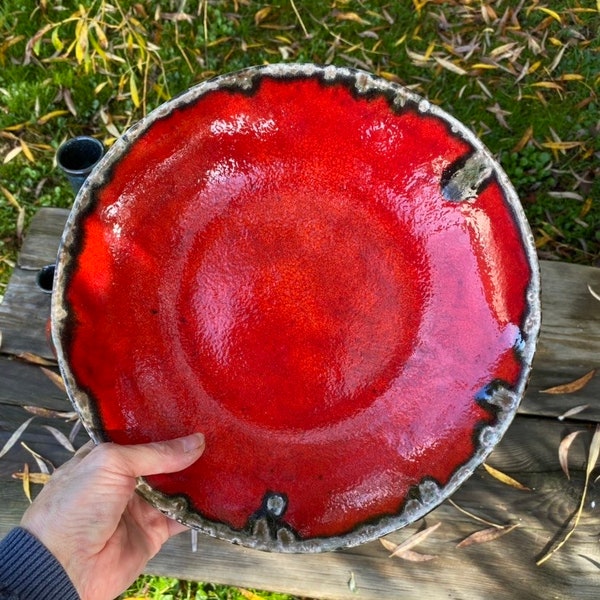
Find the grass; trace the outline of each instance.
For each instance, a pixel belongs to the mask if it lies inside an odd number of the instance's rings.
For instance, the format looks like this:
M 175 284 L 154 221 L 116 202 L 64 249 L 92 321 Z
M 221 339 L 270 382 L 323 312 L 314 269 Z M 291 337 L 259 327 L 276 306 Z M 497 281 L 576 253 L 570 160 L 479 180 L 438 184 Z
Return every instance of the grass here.
M 216 585 L 208 583 L 202 583 L 181 581 L 174 578 L 151 576 L 141 576 L 125 593 L 121 595 L 120 600 L 292 600 L 291 596 L 285 594 L 252 590 Z
M 540 257 L 600 266 L 600 110 L 598 92 L 600 81 L 600 5 L 585 0 L 445 0 L 321 0 L 262 2 L 242 0 L 4 0 L 0 6 L 0 296 L 12 270 L 27 221 L 41 206 L 69 206 L 74 198 L 67 183 L 54 166 L 54 153 L 63 140 L 80 133 L 96 136 L 108 146 L 132 124 L 170 97 L 216 74 L 258 64 L 283 61 L 329 63 L 359 67 L 406 85 L 443 107 L 476 132 L 499 159 L 517 188 L 532 227 Z M 254 593 L 160 578 L 141 578 L 128 593 L 129 597 L 158 598 L 252 598 Z M 285 596 L 264 594 L 259 597 L 280 600 Z

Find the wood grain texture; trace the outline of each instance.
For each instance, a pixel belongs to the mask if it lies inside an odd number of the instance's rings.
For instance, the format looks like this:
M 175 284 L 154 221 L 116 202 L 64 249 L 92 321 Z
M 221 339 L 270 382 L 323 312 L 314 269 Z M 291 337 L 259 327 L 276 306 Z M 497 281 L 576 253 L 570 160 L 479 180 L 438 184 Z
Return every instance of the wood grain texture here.
M 451 498 L 464 510 L 499 524 L 517 523 L 519 527 L 495 541 L 459 549 L 455 545 L 470 534 L 486 527 L 446 502 L 426 517 L 427 526 L 441 521 L 440 529 L 415 550 L 438 557 L 429 563 L 413 563 L 390 557 L 379 541 L 347 550 L 317 555 L 289 555 L 258 552 L 200 535 L 197 553 L 192 553 L 188 533 L 171 540 L 147 567 L 149 573 L 286 592 L 309 597 L 336 600 L 398 598 L 410 600 L 419 598 L 474 600 L 596 598 L 600 584 L 600 507 L 600 483 L 590 485 L 585 510 L 578 529 L 565 547 L 539 568 L 534 563 L 565 528 L 581 497 L 588 449 L 595 423 L 600 422 L 600 374 L 593 378 L 586 387 L 572 394 L 546 395 L 540 390 L 576 379 L 591 369 L 600 367 L 600 303 L 589 293 L 588 286 L 600 291 L 600 269 L 557 263 L 541 263 L 543 325 L 531 381 L 518 415 L 486 462 L 529 488 L 521 491 L 495 479 L 481 467 Z M 34 218 L 23 252 L 0 308 L 0 328 L 4 336 L 0 366 L 0 448 L 21 423 L 30 416 L 21 406 L 31 404 L 58 410 L 71 410 L 67 399 L 36 366 L 18 361 L 14 356 L 24 350 L 49 357 L 44 327 L 49 314 L 49 297 L 35 288 L 35 270 L 53 260 L 67 212 L 48 208 Z M 27 462 L 34 472 L 36 463 L 19 443 L 0 462 L 0 536 L 16 524 L 27 505 L 21 484 L 10 477 Z M 51 424 L 67 434 L 72 424 L 36 416 L 21 440 L 57 465 L 70 457 L 42 425 Z M 558 445 L 567 434 L 581 430 L 569 452 L 570 481 L 562 471 L 558 459 Z M 398 544 L 424 525 L 422 521 L 387 537 Z M 558 417 L 570 408 L 588 404 L 585 410 L 561 422 Z M 77 444 L 85 443 L 85 434 L 79 435 Z

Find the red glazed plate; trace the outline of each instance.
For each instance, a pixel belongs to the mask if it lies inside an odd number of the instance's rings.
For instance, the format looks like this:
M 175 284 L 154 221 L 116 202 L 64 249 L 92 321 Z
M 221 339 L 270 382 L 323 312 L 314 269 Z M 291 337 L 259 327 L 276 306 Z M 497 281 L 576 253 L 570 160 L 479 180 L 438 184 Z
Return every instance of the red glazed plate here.
M 198 431 L 206 433 L 206 452 L 196 464 L 180 473 L 146 478 L 138 489 L 153 504 L 176 519 L 212 535 L 255 548 L 282 551 L 321 551 L 372 540 L 422 517 L 453 492 L 487 456 L 509 425 L 525 388 L 539 328 L 539 276 L 532 239 L 521 206 L 503 171 L 469 130 L 435 106 L 393 83 L 356 70 L 308 65 L 275 65 L 253 68 L 205 82 L 157 109 L 115 143 L 81 189 L 63 236 L 53 300 L 53 336 L 71 399 L 94 440 L 127 444 L 166 439 Z

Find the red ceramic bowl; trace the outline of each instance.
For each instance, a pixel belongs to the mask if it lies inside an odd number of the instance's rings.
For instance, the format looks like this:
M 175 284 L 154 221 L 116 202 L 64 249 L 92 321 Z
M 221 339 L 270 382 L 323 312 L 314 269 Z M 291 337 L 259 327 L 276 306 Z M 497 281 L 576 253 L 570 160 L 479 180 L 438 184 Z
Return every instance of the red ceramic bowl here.
M 53 336 L 70 397 L 94 440 L 128 444 L 167 439 L 201 430 L 206 435 L 206 454 L 182 473 L 145 478 L 138 490 L 163 512 L 208 534 L 259 549 L 302 552 L 328 550 L 372 540 L 422 517 L 457 489 L 496 445 L 515 414 L 529 374 L 540 322 L 539 277 L 534 246 L 521 206 L 504 172 L 470 131 L 439 108 L 399 86 L 364 72 L 344 68 L 284 64 L 253 68 L 205 82 L 157 109 L 118 140 L 98 165 L 78 195 L 62 240 L 53 305 Z

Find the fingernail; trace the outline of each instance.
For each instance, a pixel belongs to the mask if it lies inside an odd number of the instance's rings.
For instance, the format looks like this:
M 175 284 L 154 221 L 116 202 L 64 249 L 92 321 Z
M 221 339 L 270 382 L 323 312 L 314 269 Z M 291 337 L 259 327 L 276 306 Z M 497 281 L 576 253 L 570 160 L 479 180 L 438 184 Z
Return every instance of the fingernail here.
M 184 453 L 188 453 L 193 452 L 197 450 L 205 445 L 205 439 L 203 433 L 196 433 L 191 435 L 181 438 Z

